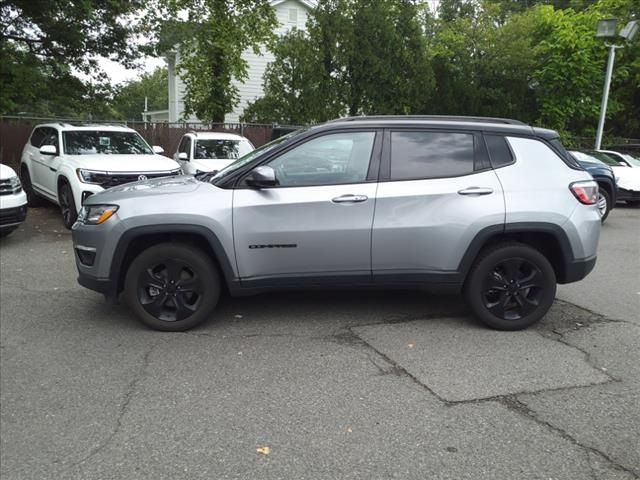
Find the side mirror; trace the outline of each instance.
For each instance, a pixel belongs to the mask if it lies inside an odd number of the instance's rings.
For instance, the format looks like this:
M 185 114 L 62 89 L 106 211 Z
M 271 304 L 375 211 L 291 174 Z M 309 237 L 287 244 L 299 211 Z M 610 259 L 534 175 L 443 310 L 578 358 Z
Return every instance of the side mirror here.
M 187 161 L 189 160 L 188 155 L 186 152 L 180 152 L 178 155 L 178 159 Z
M 618 162 L 620 166 L 624 166 L 627 167 L 628 165 L 627 163 L 623 161 L 620 161 Z
M 252 171 L 249 174 L 245 179 L 246 184 L 252 187 L 257 188 L 264 188 L 277 186 L 279 183 L 275 176 L 275 172 L 273 168 L 265 165 L 257 167 Z
M 164 153 L 164 149 L 162 147 L 158 146 L 153 146 L 152 149 L 154 153 L 158 154 L 162 154 Z
M 44 155 L 50 155 L 54 156 L 57 155 L 57 148 L 53 145 L 45 145 L 40 148 L 39 152 Z

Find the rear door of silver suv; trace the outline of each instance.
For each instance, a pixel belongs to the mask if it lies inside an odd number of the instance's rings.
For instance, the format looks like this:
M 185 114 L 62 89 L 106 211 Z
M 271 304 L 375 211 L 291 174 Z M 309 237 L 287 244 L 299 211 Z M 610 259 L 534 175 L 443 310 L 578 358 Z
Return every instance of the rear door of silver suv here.
M 457 270 L 467 249 L 476 235 L 486 227 L 503 225 L 505 220 L 505 206 L 502 186 L 496 174 L 491 168 L 485 144 L 480 132 L 455 130 L 408 128 L 385 129 L 381 167 L 372 234 L 372 268 L 374 282 L 385 282 L 455 283 L 461 281 Z

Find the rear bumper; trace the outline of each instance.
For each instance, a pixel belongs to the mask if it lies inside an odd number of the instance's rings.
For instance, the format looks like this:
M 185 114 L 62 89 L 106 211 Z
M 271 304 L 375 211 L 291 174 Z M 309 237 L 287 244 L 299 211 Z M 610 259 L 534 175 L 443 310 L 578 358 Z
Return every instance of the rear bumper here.
M 565 284 L 579 281 L 586 277 L 595 267 L 597 257 L 595 256 L 589 258 L 576 260 L 566 265 L 564 277 L 560 283 Z

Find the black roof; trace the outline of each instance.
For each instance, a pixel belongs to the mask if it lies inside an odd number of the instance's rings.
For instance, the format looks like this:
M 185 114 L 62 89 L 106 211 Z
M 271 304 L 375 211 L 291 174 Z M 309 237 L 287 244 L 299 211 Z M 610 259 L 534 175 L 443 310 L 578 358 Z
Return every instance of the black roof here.
M 559 136 L 556 131 L 540 128 L 535 128 L 517 120 L 487 117 L 459 116 L 441 116 L 426 115 L 422 116 L 365 116 L 341 118 L 324 123 L 311 128 L 311 130 L 323 129 L 352 128 L 372 127 L 377 128 L 400 127 L 419 127 L 440 128 L 451 130 L 474 130 L 506 134 L 516 134 L 541 137 L 547 139 L 553 139 Z

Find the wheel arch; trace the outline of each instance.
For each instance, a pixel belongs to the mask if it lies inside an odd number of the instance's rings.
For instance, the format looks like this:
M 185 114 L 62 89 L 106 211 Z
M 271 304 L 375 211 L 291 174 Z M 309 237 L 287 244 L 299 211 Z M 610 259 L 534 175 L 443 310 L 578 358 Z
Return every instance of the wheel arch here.
M 143 251 L 151 246 L 162 243 L 183 243 L 195 246 L 207 254 L 213 261 L 224 280 L 226 287 L 230 289 L 235 279 L 235 274 L 230 259 L 220 241 L 213 231 L 203 226 L 197 225 L 174 224 L 170 225 L 155 225 L 135 227 L 126 231 L 120 238 L 116 246 L 112 259 L 109 276 L 114 283 L 116 296 L 122 291 L 126 274 L 134 258 Z
M 568 237 L 562 228 L 555 224 L 542 222 L 520 222 L 503 225 L 490 226 L 480 231 L 470 244 L 459 265 L 458 269 L 465 281 L 472 266 L 480 254 L 487 248 L 500 243 L 516 242 L 531 246 L 542 253 L 550 262 L 555 272 L 558 283 L 564 283 L 567 277 L 569 268 L 574 259 L 572 248 Z

